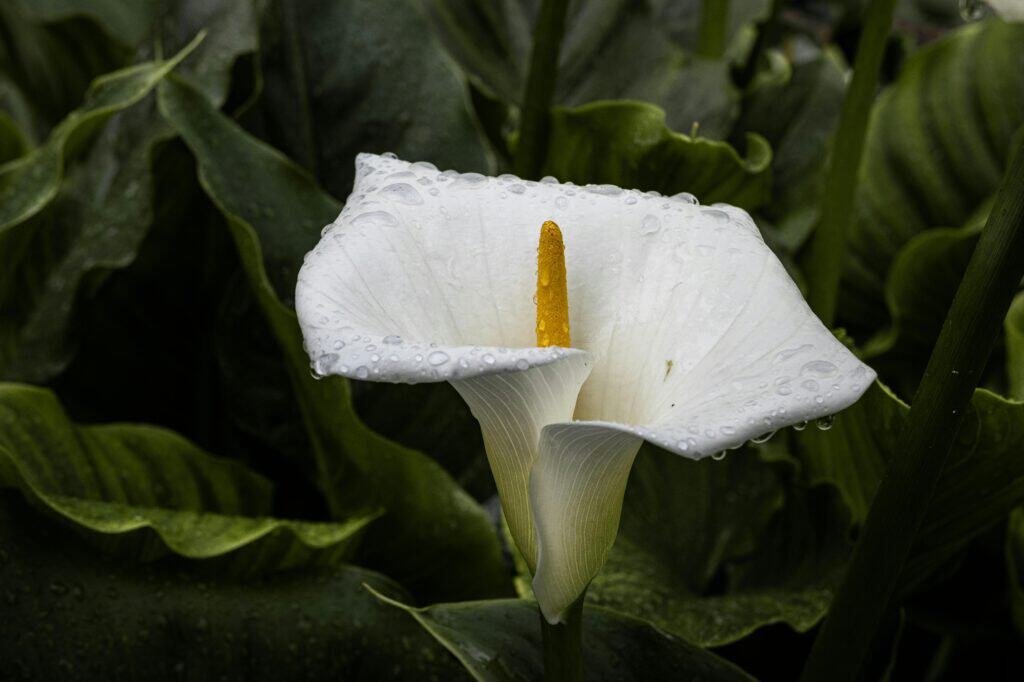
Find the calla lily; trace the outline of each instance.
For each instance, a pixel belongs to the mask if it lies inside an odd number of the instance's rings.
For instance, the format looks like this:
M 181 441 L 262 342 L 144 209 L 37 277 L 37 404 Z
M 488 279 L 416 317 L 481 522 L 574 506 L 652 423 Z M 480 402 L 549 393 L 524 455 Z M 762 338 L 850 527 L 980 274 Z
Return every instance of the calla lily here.
M 298 278 L 295 307 L 315 371 L 363 380 L 412 383 L 450 381 L 478 418 L 511 535 L 534 575 L 533 589 L 546 619 L 557 623 L 601 568 L 616 536 L 627 477 L 643 440 L 694 460 L 719 453 L 777 428 L 833 414 L 855 402 L 875 377 L 814 315 L 746 212 L 728 205 L 701 206 L 689 195 L 668 197 L 605 185 L 582 186 L 440 171 L 428 163 L 408 163 L 393 157 L 362 154 L 357 158 L 355 187 L 340 215 L 307 258 Z M 548 274 L 545 263 L 537 274 L 538 234 L 547 220 L 562 228 L 571 347 L 537 344 L 544 331 L 535 297 Z
M 1024 22 L 1024 0 L 987 0 L 987 4 L 993 9 L 995 13 L 1003 19 L 1009 22 Z

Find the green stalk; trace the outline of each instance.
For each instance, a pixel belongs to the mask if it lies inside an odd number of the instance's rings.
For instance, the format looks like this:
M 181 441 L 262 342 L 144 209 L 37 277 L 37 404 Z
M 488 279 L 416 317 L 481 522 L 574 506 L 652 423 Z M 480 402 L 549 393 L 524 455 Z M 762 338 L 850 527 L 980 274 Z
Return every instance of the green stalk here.
M 820 223 L 815 231 L 803 264 L 809 287 L 809 302 L 813 310 L 830 327 L 834 320 L 846 245 L 846 235 L 853 218 L 854 199 L 869 117 L 877 86 L 878 77 L 891 25 L 896 0 L 870 0 L 855 59 L 853 77 L 844 101 L 827 174 Z
M 524 178 L 533 179 L 539 176 L 544 163 L 548 138 L 549 116 L 554 93 L 560 47 L 564 32 L 568 0 L 543 0 L 536 20 L 528 77 L 521 112 L 520 134 L 515 155 L 515 167 L 517 174 Z
M 582 645 L 582 617 L 585 593 L 566 610 L 564 621 L 556 625 L 552 625 L 540 614 L 543 643 L 543 654 L 545 673 L 544 682 L 583 682 Z
M 697 54 L 704 57 L 715 59 L 723 58 L 726 49 L 729 7 L 729 0 L 703 0 L 702 11 L 699 27 Z
M 816 640 L 801 679 L 805 682 L 839 682 L 856 679 L 894 596 L 897 583 L 969 403 L 1024 272 L 1024 140 L 1016 150 L 989 217 L 952 304 L 916 395 L 900 438 L 900 445 L 876 494 L 844 580 L 837 593 L 829 615 Z

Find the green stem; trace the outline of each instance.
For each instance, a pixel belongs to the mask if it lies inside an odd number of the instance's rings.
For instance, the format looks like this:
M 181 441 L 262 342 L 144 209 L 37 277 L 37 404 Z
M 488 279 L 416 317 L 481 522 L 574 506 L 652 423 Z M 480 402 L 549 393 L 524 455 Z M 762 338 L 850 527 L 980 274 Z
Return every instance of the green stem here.
M 853 77 L 844 101 L 826 178 L 820 223 L 815 231 L 803 264 L 809 285 L 809 303 L 817 315 L 829 326 L 834 320 L 846 245 L 846 235 L 853 218 L 854 199 L 870 111 L 876 92 L 878 77 L 891 25 L 896 0 L 870 0 L 855 59 Z
M 1024 271 L 1024 141 L 1020 142 L 948 314 L 915 397 L 895 455 L 876 494 L 846 574 L 812 650 L 801 680 L 805 682 L 854 680 L 867 655 L 876 632 L 896 594 L 898 580 L 973 393 Z
M 555 625 L 549 624 L 542 614 L 540 615 L 543 643 L 543 653 L 545 674 L 544 678 L 545 682 L 583 682 L 582 645 L 582 617 L 585 593 L 567 609 L 563 622 Z
M 703 0 L 702 11 L 699 27 L 697 54 L 704 57 L 715 59 L 719 59 L 724 56 L 726 47 L 729 9 L 729 0 Z
M 543 0 L 536 21 L 528 76 L 521 113 L 520 133 L 515 156 L 515 170 L 521 177 L 531 179 L 538 177 L 545 161 L 550 111 L 554 93 L 560 47 L 564 32 L 568 0 Z

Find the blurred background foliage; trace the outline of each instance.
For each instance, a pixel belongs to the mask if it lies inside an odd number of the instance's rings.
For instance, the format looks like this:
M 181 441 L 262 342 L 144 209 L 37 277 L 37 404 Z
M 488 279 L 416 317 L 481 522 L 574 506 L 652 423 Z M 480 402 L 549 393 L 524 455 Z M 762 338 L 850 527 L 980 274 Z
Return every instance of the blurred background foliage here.
M 536 0 L 0 0 L 0 380 L 0 593 L 0 677 L 7 679 L 539 679 L 539 628 L 508 546 L 477 425 L 449 385 L 391 386 L 311 378 L 291 306 L 297 267 L 349 194 L 357 151 L 389 152 L 442 167 L 497 175 L 510 168 L 537 4 Z M 587 597 L 588 679 L 742 679 L 787 680 L 796 677 L 895 443 L 895 438 L 1024 120 L 1024 28 L 946 0 L 901 1 L 867 138 L 838 318 L 848 340 L 882 379 L 832 424 L 789 430 L 716 461 L 692 462 L 645 445 L 630 478 L 618 543 Z M 583 0 L 571 3 L 544 171 L 565 181 L 615 184 L 742 205 L 799 284 L 801 250 L 817 224 L 823 174 L 859 35 L 862 2 L 733 0 L 722 45 L 701 38 L 701 1 Z M 870 669 L 877 679 L 1015 679 L 1024 665 L 1024 403 L 1024 304 L 1021 294 L 960 436 L 903 579 L 902 607 Z

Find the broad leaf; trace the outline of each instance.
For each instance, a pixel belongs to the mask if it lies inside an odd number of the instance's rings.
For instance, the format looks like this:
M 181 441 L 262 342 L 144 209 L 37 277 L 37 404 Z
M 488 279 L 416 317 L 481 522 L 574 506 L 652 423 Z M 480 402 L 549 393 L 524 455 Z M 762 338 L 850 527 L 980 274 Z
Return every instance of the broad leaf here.
M 378 593 L 381 601 L 408 612 L 419 624 L 458 658 L 476 681 L 482 682 L 531 681 L 544 678 L 539 614 L 536 603 L 525 600 L 503 600 L 436 605 L 422 609 L 413 608 Z M 663 679 L 707 680 L 752 680 L 744 672 L 727 661 L 686 642 L 667 635 L 648 623 L 599 607 L 587 607 L 583 615 L 583 662 L 585 678 L 594 682 Z
M 725 202 L 747 208 L 754 208 L 767 200 L 771 182 L 770 173 L 771 149 L 762 137 L 752 134 L 747 137 L 747 155 L 745 159 L 727 143 L 700 137 L 692 137 L 670 130 L 665 124 L 665 112 L 656 106 L 640 102 L 620 102 L 597 102 L 574 109 L 556 109 L 553 113 L 545 172 L 563 181 L 610 184 L 671 194 L 688 191 L 705 204 Z
M 1005 321 L 1006 343 L 1006 363 L 1009 385 L 1009 393 L 1012 398 L 1019 400 L 1024 400 L 1024 293 L 1020 293 L 1014 300 Z
M 702 646 L 719 646 L 739 639 L 760 627 L 782 621 L 803 632 L 822 618 L 831 598 L 831 582 L 844 557 L 845 520 L 826 508 L 827 500 L 808 500 L 808 494 L 797 489 L 787 473 L 791 466 L 767 464 L 753 448 L 729 454 L 724 461 L 691 461 L 648 446 L 637 459 L 627 489 L 619 535 L 604 571 L 591 583 L 587 600 L 649 621 L 666 631 Z M 785 489 L 790 488 L 788 501 L 784 499 Z M 771 448 L 786 447 L 774 441 Z
M 284 354 L 296 399 L 300 405 L 317 459 L 318 481 L 335 516 L 343 516 L 354 507 L 382 506 L 387 512 L 371 529 L 364 560 L 389 572 L 422 594 L 452 598 L 507 593 L 509 586 L 496 535 L 486 514 L 436 463 L 420 453 L 391 443 L 366 427 L 354 413 L 348 383 L 342 378 L 313 380 L 294 313 L 281 299 L 290 296 L 302 257 L 318 240 L 320 227 L 333 221 L 340 207 L 289 160 L 251 136 L 219 112 L 194 89 L 179 81 L 168 81 L 159 90 L 160 109 L 197 157 L 201 184 L 226 218 L 251 285 Z
M 363 586 L 368 585 L 399 600 L 408 596 L 385 576 L 349 566 L 313 571 L 294 571 L 239 581 L 196 565 L 134 564 L 106 559 L 65 531 L 32 513 L 20 501 L 0 496 L 0 581 L 3 585 L 4 617 L 0 627 L 0 670 L 11 679 L 52 680 L 91 679 L 114 680 L 248 680 L 270 682 L 281 680 L 469 680 L 455 659 L 404 614 L 377 601 Z
M 32 16 L 37 21 L 52 22 L 79 17 L 88 17 L 104 28 L 110 39 L 121 42 L 127 46 L 135 46 L 146 37 L 158 15 L 160 4 L 157 0 L 133 0 L 129 3 L 118 0 L 14 0 L 23 4 L 23 10 Z
M 17 384 L 0 384 L 0 485 L 17 488 L 39 507 L 64 519 L 106 546 L 136 558 L 151 559 L 172 552 L 190 558 L 205 559 L 231 554 L 229 569 L 250 572 L 318 563 L 336 563 L 350 555 L 359 532 L 376 514 L 356 515 L 340 525 L 284 521 L 267 517 L 271 510 L 271 483 L 235 462 L 216 459 L 174 433 L 153 427 L 134 425 L 79 426 L 71 422 L 50 392 Z
M 125 66 L 129 55 L 124 46 L 112 40 L 91 19 L 81 16 L 45 17 L 37 13 L 36 0 L 7 0 L 0 5 L 0 81 L 0 104 L 10 99 L 10 90 L 18 91 L 18 111 L 12 112 L 32 140 L 40 140 L 78 104 L 90 85 L 97 77 Z
M 633 99 L 651 101 L 669 112 L 669 126 L 687 131 L 696 123 L 708 137 L 721 138 L 729 131 L 737 111 L 737 95 L 730 81 L 728 64 L 723 60 L 707 60 L 693 57 L 673 42 L 657 9 L 627 0 L 571 3 L 560 57 L 555 102 L 572 107 L 604 99 Z M 481 89 L 509 105 L 518 106 L 523 95 L 538 2 L 471 0 L 430 0 L 425 3 L 432 26 L 448 51 Z
M 845 66 L 840 55 L 833 51 L 826 51 L 813 60 L 792 65 L 782 59 L 778 73 L 754 82 L 744 96 L 743 111 L 732 137 L 748 133 L 757 133 L 767 140 L 772 150 L 772 200 L 760 210 L 775 228 L 775 241 L 791 254 L 799 248 L 818 221 L 825 165 L 832 135 L 838 123 L 839 112 L 846 86 Z
M 886 302 L 891 320 L 891 325 L 864 344 L 863 356 L 903 396 L 912 396 L 923 373 L 973 251 L 982 225 L 977 223 L 960 229 L 935 229 L 924 232 L 911 239 L 898 254 L 892 264 L 885 290 Z
M 6 353 L 0 354 L 0 375 L 10 379 L 37 382 L 49 380 L 64 369 L 75 350 L 76 340 L 70 330 L 77 308 L 74 304 L 80 291 L 92 292 L 109 272 L 131 264 L 153 221 L 154 179 L 152 170 L 163 144 L 175 136 L 172 128 L 157 115 L 155 98 L 149 98 L 112 117 L 81 164 L 71 169 L 38 225 L 26 225 L 16 247 L 7 249 L 2 259 L 19 281 L 18 290 L 2 289 L 18 300 L 4 303 L 18 308 L 12 325 L 5 332 Z M 251 4 L 245 3 L 206 3 L 201 17 L 173 15 L 176 35 L 164 35 L 164 47 L 180 46 L 206 25 L 207 37 L 179 67 L 178 72 L 203 89 L 218 104 L 227 96 L 229 71 L 237 56 L 256 50 L 256 23 Z
M 1012 509 L 1024 501 L 1024 460 L 1018 454 L 1024 446 L 1024 403 L 1010 401 L 980 388 L 975 393 L 968 413 L 931 501 L 928 513 L 920 529 L 902 579 L 905 588 L 910 588 L 961 549 L 976 535 L 1005 517 Z M 836 417 L 834 428 L 828 431 L 806 430 L 797 437 L 797 453 L 811 480 L 835 484 L 858 524 L 864 520 L 889 458 L 897 455 L 899 433 L 909 409 L 885 387 L 876 383 L 859 402 Z
M 21 156 L 29 150 L 31 145 L 23 132 L 13 118 L 0 108 L 0 166 Z
M 963 27 L 918 51 L 907 61 L 897 81 L 881 95 L 872 114 L 858 189 L 859 216 L 848 241 L 849 257 L 845 274 L 845 299 L 839 309 L 845 320 L 860 329 L 876 329 L 884 323 L 883 288 L 887 272 L 900 249 L 917 234 L 935 227 L 961 227 L 994 192 L 1007 164 L 1013 136 L 1024 120 L 1024 27 L 993 19 Z
M 417 0 L 312 0 L 301 4 L 285 0 L 275 0 L 263 15 L 261 66 L 265 85 L 261 107 L 253 113 L 255 131 L 313 174 L 328 191 L 341 198 L 350 192 L 354 175 L 353 159 L 358 152 L 394 152 L 412 161 L 426 161 L 463 172 L 488 170 L 489 160 L 469 111 L 469 97 L 463 80 L 448 57 L 432 39 Z
M 84 103 L 56 127 L 44 144 L 25 157 L 0 168 L 0 237 L 13 226 L 36 214 L 56 195 L 62 176 L 66 157 L 75 153 L 88 136 L 113 114 L 139 101 L 196 46 L 201 38 L 196 39 L 170 60 L 140 64 L 99 78 L 91 86 Z

